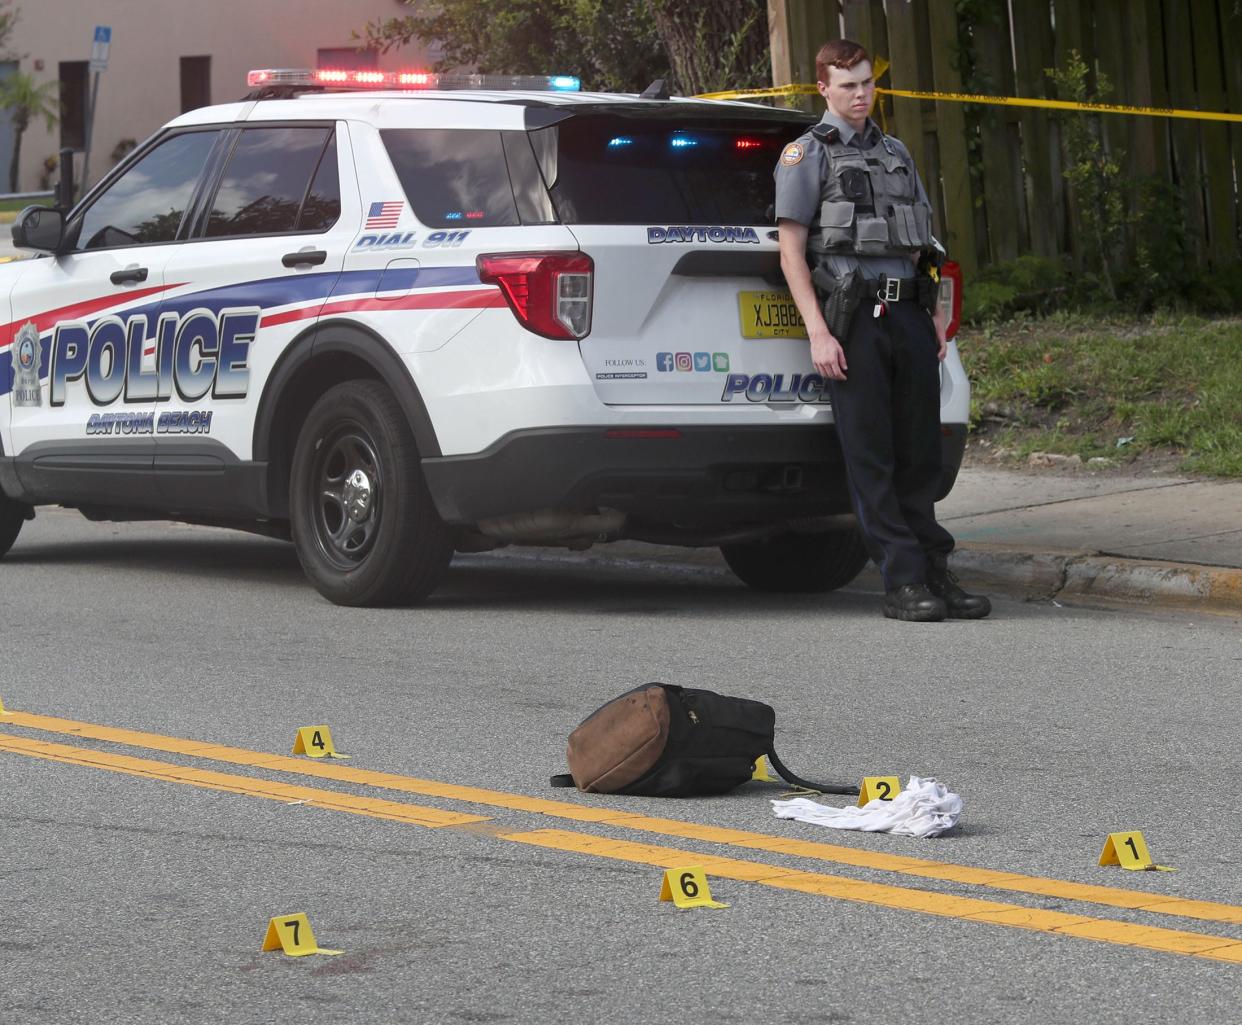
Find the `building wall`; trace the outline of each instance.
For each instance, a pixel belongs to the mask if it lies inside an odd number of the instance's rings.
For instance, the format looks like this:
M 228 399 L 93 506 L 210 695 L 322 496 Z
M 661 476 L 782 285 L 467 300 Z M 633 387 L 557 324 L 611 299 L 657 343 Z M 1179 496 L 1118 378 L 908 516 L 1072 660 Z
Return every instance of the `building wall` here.
M 95 181 L 112 166 L 111 153 L 122 139 L 141 141 L 182 111 L 181 57 L 210 56 L 210 102 L 232 102 L 247 94 L 246 71 L 256 68 L 315 67 L 320 49 L 353 50 L 352 30 L 361 33 L 367 22 L 400 16 L 409 10 L 400 0 L 22 0 L 20 18 L 8 45 L 23 71 L 39 81 L 58 80 L 60 62 L 89 60 L 95 25 L 110 25 L 112 36 L 108 67 L 101 75 L 89 164 L 90 179 Z M 37 190 L 44 159 L 60 150 L 60 126 L 48 131 L 42 122 L 33 122 L 23 138 L 18 191 Z M 380 69 L 428 68 L 433 60 L 425 48 L 415 44 L 376 58 Z M 0 170 L 7 172 L 12 149 L 5 145 L 7 133 L 0 131 Z M 84 160 L 77 154 L 75 172 L 80 181 Z

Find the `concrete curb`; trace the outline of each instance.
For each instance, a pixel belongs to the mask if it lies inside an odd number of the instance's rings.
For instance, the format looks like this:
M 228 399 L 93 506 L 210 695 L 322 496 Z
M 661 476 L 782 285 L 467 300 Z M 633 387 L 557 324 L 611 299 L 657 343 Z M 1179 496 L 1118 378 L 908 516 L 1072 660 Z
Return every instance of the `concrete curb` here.
M 1012 545 L 961 544 L 950 559 L 954 570 L 974 584 L 1010 592 L 1016 591 L 1029 600 L 1105 601 L 1227 614 L 1242 614 L 1242 569 L 1124 558 L 1093 551 L 1026 550 Z
M 1063 601 L 1069 603 L 1110 603 L 1242 616 L 1242 569 L 1118 557 L 1091 550 L 1034 549 L 1002 544 L 962 543 L 951 556 L 951 568 L 973 589 L 998 592 L 1027 601 Z M 613 568 L 659 566 L 668 571 L 698 575 L 733 577 L 716 548 L 688 549 L 621 541 L 573 555 L 546 549 L 512 549 L 521 558 L 539 562 L 585 564 Z M 878 590 L 881 585 L 877 570 L 869 565 L 852 586 Z

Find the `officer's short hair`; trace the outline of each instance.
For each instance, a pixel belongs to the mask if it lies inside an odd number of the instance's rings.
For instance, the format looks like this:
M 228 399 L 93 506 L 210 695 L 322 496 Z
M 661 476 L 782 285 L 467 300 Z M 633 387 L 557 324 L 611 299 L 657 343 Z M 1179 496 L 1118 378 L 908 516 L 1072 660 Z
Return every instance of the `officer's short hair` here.
M 816 67 L 817 79 L 826 83 L 830 81 L 830 67 L 836 67 L 846 71 L 862 62 L 871 60 L 869 53 L 860 43 L 846 39 L 835 39 L 823 44 L 816 56 Z

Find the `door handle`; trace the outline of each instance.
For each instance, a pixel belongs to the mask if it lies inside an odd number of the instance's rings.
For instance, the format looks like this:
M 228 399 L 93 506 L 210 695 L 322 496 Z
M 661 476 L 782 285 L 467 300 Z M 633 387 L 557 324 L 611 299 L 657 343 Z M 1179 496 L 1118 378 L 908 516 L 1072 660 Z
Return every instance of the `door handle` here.
M 137 283 L 145 281 L 148 276 L 148 269 L 144 267 L 133 267 L 115 271 L 111 273 L 110 279 L 113 284 L 118 284 Z
M 320 250 L 306 250 L 285 254 L 282 258 L 282 264 L 286 267 L 293 267 L 301 265 L 319 265 L 325 263 L 328 255 L 326 251 Z

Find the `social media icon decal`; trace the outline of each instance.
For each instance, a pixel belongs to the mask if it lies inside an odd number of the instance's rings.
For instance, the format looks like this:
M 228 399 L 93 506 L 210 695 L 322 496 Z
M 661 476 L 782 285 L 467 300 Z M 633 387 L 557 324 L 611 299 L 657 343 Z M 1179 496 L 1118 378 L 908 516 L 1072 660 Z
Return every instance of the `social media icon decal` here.
M 658 372 L 670 372 L 674 370 L 674 355 L 670 352 L 659 352 L 656 357 L 657 365 Z
M 694 368 L 696 372 L 707 372 L 711 370 L 711 354 L 707 352 L 696 352 L 694 355 Z
M 680 352 L 675 354 L 676 364 L 676 370 L 683 372 L 690 372 L 693 368 L 693 362 L 691 353 L 687 352 Z
M 728 372 L 730 368 L 729 354 L 721 352 L 712 353 L 713 369 L 716 372 Z

